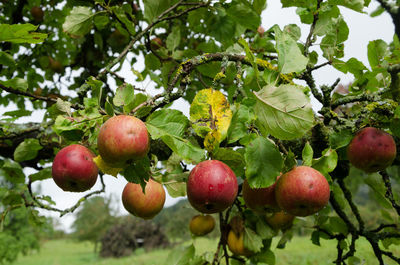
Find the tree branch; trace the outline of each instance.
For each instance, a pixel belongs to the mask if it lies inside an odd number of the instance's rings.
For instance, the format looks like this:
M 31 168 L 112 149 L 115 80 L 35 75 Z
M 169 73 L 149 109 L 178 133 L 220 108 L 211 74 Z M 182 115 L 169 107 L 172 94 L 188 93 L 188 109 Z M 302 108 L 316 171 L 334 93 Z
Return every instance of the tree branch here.
M 386 189 L 385 197 L 391 202 L 392 206 L 396 211 L 399 216 L 400 216 L 400 205 L 396 203 L 395 199 L 394 198 L 391 184 L 389 175 L 388 174 L 386 171 L 383 171 L 379 172 L 383 179 Z

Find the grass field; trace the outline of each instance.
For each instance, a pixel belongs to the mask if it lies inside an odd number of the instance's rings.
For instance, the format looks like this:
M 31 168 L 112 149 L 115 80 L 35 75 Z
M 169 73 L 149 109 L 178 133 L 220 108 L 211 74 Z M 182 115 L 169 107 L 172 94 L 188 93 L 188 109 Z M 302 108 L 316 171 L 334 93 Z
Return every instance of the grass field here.
M 166 249 L 162 250 L 156 250 L 149 252 L 140 249 L 130 256 L 118 259 L 103 259 L 98 257 L 93 251 L 93 245 L 89 243 L 83 243 L 70 240 L 52 240 L 44 243 L 40 251 L 26 256 L 22 256 L 12 265 L 129 265 L 162 265 L 166 259 L 170 250 Z M 336 248 L 335 241 L 321 241 L 321 247 L 313 245 L 309 239 L 304 237 L 295 237 L 287 244 L 285 249 L 276 249 L 274 242 L 272 249 L 276 256 L 276 265 L 282 265 L 290 264 L 297 265 L 331 265 L 336 255 Z M 361 264 L 368 265 L 374 265 L 378 263 L 368 243 L 363 240 L 359 240 L 357 246 L 357 251 L 356 256 L 362 260 Z M 208 250 L 216 250 L 217 241 L 204 238 L 195 239 L 194 243 L 198 254 L 203 253 Z M 398 247 L 395 252 L 398 257 L 400 254 L 400 250 Z M 397 264 L 386 259 L 386 264 Z

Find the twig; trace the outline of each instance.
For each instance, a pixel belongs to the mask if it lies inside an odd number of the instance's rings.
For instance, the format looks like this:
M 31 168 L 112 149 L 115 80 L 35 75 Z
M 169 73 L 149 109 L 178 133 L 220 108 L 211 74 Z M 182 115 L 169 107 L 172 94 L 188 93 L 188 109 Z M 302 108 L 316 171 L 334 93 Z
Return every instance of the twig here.
M 385 197 L 391 202 L 392 206 L 396 211 L 399 216 L 400 216 L 400 205 L 396 203 L 395 199 L 394 198 L 390 180 L 390 178 L 386 171 L 382 171 L 380 172 L 379 172 L 383 179 L 386 189 Z

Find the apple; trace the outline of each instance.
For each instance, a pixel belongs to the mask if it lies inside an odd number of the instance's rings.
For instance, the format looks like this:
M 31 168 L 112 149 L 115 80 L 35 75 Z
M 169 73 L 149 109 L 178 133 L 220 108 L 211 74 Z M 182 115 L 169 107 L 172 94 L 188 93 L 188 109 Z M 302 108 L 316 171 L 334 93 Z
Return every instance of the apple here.
M 368 173 L 378 172 L 383 170 L 392 164 L 396 156 L 396 143 L 391 135 L 379 129 L 372 127 L 367 127 L 360 130 L 351 141 L 347 149 L 347 155 L 350 162 L 353 166 L 362 170 Z
M 275 189 L 275 194 L 277 202 L 280 208 L 290 214 L 297 216 L 306 216 L 314 214 L 326 206 L 329 200 L 330 194 L 330 189 L 329 184 L 325 177 L 318 171 L 308 166 L 298 166 L 283 175 L 277 181 Z
M 37 6 L 33 6 L 30 11 L 31 14 L 33 18 L 36 23 L 39 23 L 43 21 L 44 14 L 43 10 L 39 7 Z
M 123 165 L 126 161 L 131 159 L 134 160 L 140 159 L 146 156 L 150 147 L 150 141 L 147 129 L 145 123 L 136 117 L 125 115 L 118 115 L 109 119 L 101 126 L 98 138 L 98 150 L 100 155 L 105 162 L 111 165 Z
M 187 183 L 187 196 L 190 203 L 197 211 L 204 213 L 214 213 L 221 212 L 233 204 L 238 192 L 238 185 L 236 177 L 233 171 L 227 165 L 220 161 L 216 160 L 207 160 L 202 162 L 201 162 L 194 167 L 190 173 Z
M 159 183 L 151 179 L 146 183 L 145 192 L 143 194 L 143 190 L 140 184 L 137 184 L 129 182 L 126 185 L 122 193 L 122 202 L 125 209 L 130 213 L 138 217 L 145 219 L 151 219 L 161 211 L 163 207 L 165 202 L 166 196 L 163 186 Z
M 265 32 L 265 29 L 260 25 L 257 29 L 257 31 L 260 37 L 264 37 L 263 36 Z
M 228 234 L 227 240 L 227 244 L 229 249 L 234 255 L 245 256 L 247 257 L 252 255 L 254 253 L 244 247 L 244 235 L 243 230 L 239 233 L 238 234 L 233 231 L 235 230 L 230 230 Z
M 156 38 L 153 38 L 150 42 L 151 49 L 155 51 L 162 47 L 163 45 L 163 41 L 158 37 L 154 37 Z
M 189 228 L 192 234 L 198 236 L 203 236 L 213 231 L 213 230 L 215 226 L 215 222 L 214 218 L 210 215 L 195 215 L 191 220 L 189 226 Z
M 98 169 L 93 160 L 94 154 L 87 148 L 81 145 L 73 144 L 60 150 L 55 157 L 52 166 L 52 175 L 53 179 L 58 186 L 65 191 L 78 192 L 82 192 L 90 189 L 96 182 L 98 174 Z
M 291 227 L 295 216 L 287 213 L 283 211 L 278 211 L 280 212 L 276 212 L 271 215 L 267 215 L 266 217 L 266 221 L 270 227 L 271 226 L 274 230 L 280 230 L 278 229 L 285 230 Z
M 242 189 L 243 198 L 247 207 L 257 212 L 272 212 L 279 211 L 280 209 L 276 201 L 275 196 L 275 190 L 276 182 L 270 186 L 265 188 L 251 188 L 246 179 L 243 184 Z

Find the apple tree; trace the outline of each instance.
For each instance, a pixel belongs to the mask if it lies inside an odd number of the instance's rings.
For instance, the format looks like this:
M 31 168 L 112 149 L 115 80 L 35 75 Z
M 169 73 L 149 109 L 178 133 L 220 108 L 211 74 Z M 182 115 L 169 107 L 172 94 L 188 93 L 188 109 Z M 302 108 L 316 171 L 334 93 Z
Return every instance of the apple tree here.
M 399 218 L 400 214 L 400 199 L 396 190 L 399 180 L 400 107 L 400 1 L 378 0 L 380 6 L 371 16 L 388 13 L 395 24 L 391 43 L 378 39 L 368 43 L 368 65 L 356 58 L 344 59 L 344 46 L 349 34 L 349 28 L 341 12 L 345 8 L 362 14 L 371 0 L 281 0 L 282 8 L 295 7 L 296 14 L 309 31 L 304 32 L 295 24 L 264 29 L 261 25 L 261 13 L 268 7 L 266 0 L 236 0 L 228 1 L 194 0 L 93 1 L 71 0 L 2 0 L 0 4 L 0 106 L 17 108 L 2 114 L 0 125 L 0 189 L 1 229 L 7 229 L 21 212 L 40 222 L 39 208 L 65 215 L 73 212 L 89 197 L 103 193 L 105 189 L 104 178 L 123 178 L 142 188 L 131 189 L 140 194 L 150 179 L 163 185 L 172 198 L 188 195 L 193 207 L 204 213 L 218 213 L 220 238 L 217 248 L 198 256 L 193 245 L 170 254 L 166 264 L 277 264 L 271 246 L 273 237 L 279 237 L 278 247 L 283 248 L 293 235 L 292 225 L 307 229 L 314 244 L 319 245 L 321 239 L 337 241 L 336 264 L 357 264 L 363 256 L 357 250 L 357 241 L 362 238 L 369 242 L 379 264 L 390 262 L 400 263 L 400 255 L 393 247 L 400 244 Z M 102 189 L 89 191 L 69 209 L 59 209 L 45 191 L 39 194 L 32 190 L 32 183 L 55 177 L 63 190 L 82 191 L 90 188 L 92 184 L 81 188 L 80 181 L 96 172 L 98 168 Z M 376 204 L 382 209 L 379 223 L 370 224 L 354 198 L 360 186 L 368 187 Z M 320 86 L 315 74 L 325 67 L 354 76 L 345 94 L 337 91 L 340 81 Z M 76 144 L 85 147 L 65 154 L 55 170 L 52 163 L 59 151 Z M 15 122 L 22 118 L 28 121 L 34 110 L 44 114 L 41 122 Z M 316 112 L 311 106 L 311 98 L 323 106 Z M 177 101 L 186 108 L 186 115 L 175 107 Z M 147 202 L 142 200 L 136 209 L 142 209 Z M 13 258 L 0 256 L 0 261 Z M 145 196 L 152 198 L 150 190 Z

